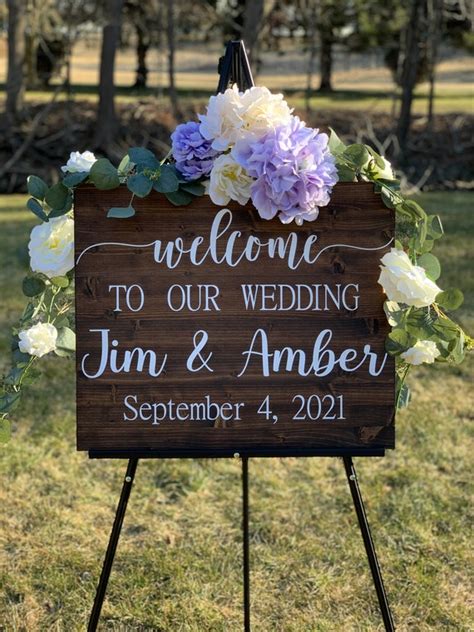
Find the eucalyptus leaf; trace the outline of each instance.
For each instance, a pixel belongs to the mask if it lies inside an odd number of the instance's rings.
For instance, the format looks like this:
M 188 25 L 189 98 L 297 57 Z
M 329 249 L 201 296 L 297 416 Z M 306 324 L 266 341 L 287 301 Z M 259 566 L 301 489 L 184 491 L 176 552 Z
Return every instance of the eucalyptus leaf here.
M 142 173 L 139 173 L 128 177 L 127 181 L 127 185 L 128 189 L 138 197 L 143 198 L 147 196 L 150 192 L 153 186 L 153 182 L 146 176 Z
M 116 188 L 120 185 L 120 181 L 117 170 L 107 158 L 101 158 L 95 162 L 92 166 L 89 174 L 89 178 L 98 189 L 103 190 L 107 190 Z
M 384 187 L 381 192 L 381 196 L 385 206 L 391 209 L 396 209 L 398 212 L 398 198 L 396 194 L 390 189 L 386 187 Z
M 436 281 L 439 277 L 441 273 L 441 266 L 439 261 L 436 256 L 429 253 L 426 253 L 417 259 L 417 264 L 423 268 L 424 268 L 427 275 L 432 281 Z
M 119 175 L 123 175 L 124 176 L 129 174 L 133 168 L 134 164 L 131 160 L 129 155 L 127 153 L 122 159 L 119 164 L 117 169 L 119 173 Z
M 123 219 L 128 218 L 134 216 L 136 212 L 132 205 L 127 206 L 129 207 L 111 207 L 108 212 L 107 215 L 108 218 L 119 218 Z
M 40 203 L 36 199 L 30 198 L 27 202 L 26 207 L 32 212 L 40 219 L 45 222 L 48 222 L 48 217 Z
M 5 393 L 0 396 L 0 413 L 7 413 L 12 411 L 18 404 L 21 396 L 21 392 L 20 391 L 16 392 L 10 393 Z
M 401 309 L 400 305 L 393 301 L 386 300 L 383 307 L 388 321 L 391 326 L 394 327 L 400 326 L 404 321 L 406 316 L 406 310 Z
M 65 206 L 69 193 L 68 189 L 62 182 L 58 182 L 50 188 L 46 194 L 45 199 L 46 203 L 53 209 L 61 209 Z
M 172 193 L 177 191 L 179 186 L 179 181 L 175 171 L 174 167 L 170 165 L 162 165 L 161 170 L 159 178 L 154 182 L 153 187 L 156 191 L 163 193 Z M 183 189 L 185 187 L 180 187 Z
M 48 190 L 48 187 L 44 181 L 39 177 L 34 175 L 30 175 L 27 179 L 27 189 L 29 194 L 33 197 L 39 200 L 44 200 L 46 194 Z
M 438 239 L 442 237 L 444 233 L 443 225 L 439 216 L 437 215 L 429 215 L 428 218 L 428 235 L 434 239 Z
M 89 172 L 72 172 L 74 173 L 69 173 L 64 177 L 62 181 L 65 186 L 69 188 L 73 188 L 86 180 L 89 175 Z
M 343 164 L 337 164 L 338 177 L 340 182 L 353 182 L 355 179 L 355 170 Z
M 136 147 L 128 149 L 128 155 L 133 163 L 137 166 L 138 170 L 141 171 L 145 168 L 148 168 L 154 170 L 158 169 L 161 165 L 153 153 L 149 150 L 145 148 L 141 147 Z
M 376 166 L 380 168 L 380 169 L 384 169 L 385 168 L 385 164 L 384 160 L 374 149 L 369 146 L 366 145 L 365 147 L 375 162 Z
M 194 198 L 194 196 L 187 192 L 181 189 L 176 190 L 178 191 L 164 193 L 171 203 L 176 206 L 184 206 L 190 204 Z
M 203 184 L 196 182 L 189 182 L 185 184 L 181 184 L 180 189 L 181 189 L 195 196 L 200 196 L 204 195 L 205 191 L 205 188 Z
M 412 344 L 412 340 L 410 335 L 403 329 L 393 329 L 389 334 L 387 338 L 385 343 L 385 347 L 388 353 L 392 355 L 397 355 L 409 348 Z
M 64 205 L 60 208 L 52 209 L 48 216 L 48 219 L 56 218 L 64 215 L 70 211 L 72 207 L 73 199 L 69 190 L 65 200 Z
M 459 308 L 462 304 L 464 300 L 463 294 L 460 289 L 455 288 L 451 288 L 447 290 L 439 293 L 436 297 L 435 301 L 442 307 L 450 311 L 453 311 Z
M 24 277 L 22 284 L 22 290 L 24 295 L 28 297 L 32 297 L 36 296 L 40 294 L 44 291 L 46 287 L 44 281 L 37 277 Z

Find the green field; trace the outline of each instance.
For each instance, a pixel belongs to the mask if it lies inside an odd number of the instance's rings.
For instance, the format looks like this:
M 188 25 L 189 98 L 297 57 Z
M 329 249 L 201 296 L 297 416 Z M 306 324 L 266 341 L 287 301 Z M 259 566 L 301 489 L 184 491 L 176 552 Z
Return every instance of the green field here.
M 53 358 L 45 363 L 45 377 L 29 392 L 15 416 L 14 435 L 0 455 L 0 630 L 32 632 L 85 630 L 126 463 L 89 460 L 75 451 L 73 362 Z M 416 370 L 411 379 L 415 399 L 409 409 L 398 416 L 397 449 L 384 458 L 358 460 L 359 475 L 398 631 L 441 630 L 472 631 L 472 588 L 469 502 L 472 494 L 469 466 L 472 461 L 472 394 L 473 358 L 461 366 Z M 237 632 L 242 629 L 240 502 L 240 463 L 234 460 L 141 461 L 103 611 L 102 631 Z M 250 462 L 252 622 L 255 632 L 336 632 L 382 630 L 376 599 L 342 466 L 338 459 L 254 459 Z M 436 251 L 445 268 L 439 286 L 460 285 L 468 297 L 458 316 L 472 334 L 474 327 L 474 279 L 472 273 L 473 193 L 431 193 L 420 196 L 429 211 L 441 213 L 447 234 Z M 24 196 L 0 197 L 0 369 L 8 362 L 8 330 L 23 308 L 20 283 L 27 269 L 25 246 L 34 218 L 23 209 Z

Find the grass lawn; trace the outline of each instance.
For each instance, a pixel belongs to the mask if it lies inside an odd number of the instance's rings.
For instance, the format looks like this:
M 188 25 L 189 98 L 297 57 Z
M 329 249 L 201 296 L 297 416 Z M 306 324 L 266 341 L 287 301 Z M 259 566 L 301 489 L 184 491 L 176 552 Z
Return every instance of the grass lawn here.
M 0 630 L 33 632 L 85 630 L 125 468 L 123 461 L 91 461 L 75 451 L 73 364 L 54 358 L 45 363 L 45 376 L 29 393 L 16 413 L 14 437 L 0 454 Z M 416 370 L 411 379 L 415 399 L 409 409 L 398 416 L 397 449 L 384 458 L 358 460 L 359 476 L 398 630 L 472 630 L 470 569 L 472 557 L 469 534 L 470 464 L 472 460 L 472 391 L 473 359 L 461 366 Z M 238 632 L 242 629 L 240 505 L 240 464 L 234 460 L 141 461 L 103 611 L 101 630 L 134 631 Z M 377 603 L 341 463 L 338 459 L 254 459 L 250 462 L 252 622 L 256 632 L 335 632 L 382 630 Z M 430 193 L 420 197 L 430 211 L 441 212 L 447 235 L 436 251 L 445 268 L 439 286 L 460 285 L 469 298 L 457 315 L 472 334 L 474 322 L 472 252 L 474 194 L 462 193 Z M 24 196 L 0 197 L 0 370 L 8 362 L 8 329 L 16 320 L 24 304 L 19 288 L 27 267 L 24 246 L 35 218 L 23 209 Z

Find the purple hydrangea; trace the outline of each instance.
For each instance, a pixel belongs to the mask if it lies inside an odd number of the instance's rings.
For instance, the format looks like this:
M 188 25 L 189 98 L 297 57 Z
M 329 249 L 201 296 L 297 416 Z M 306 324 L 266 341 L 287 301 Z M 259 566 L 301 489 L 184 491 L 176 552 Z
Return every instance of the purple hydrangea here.
M 249 175 L 257 179 L 251 187 L 251 200 L 262 218 L 270 219 L 278 215 L 283 224 L 295 220 L 299 225 L 305 220 L 311 221 L 316 219 L 319 213 L 319 207 L 329 204 L 331 191 L 338 179 L 334 158 L 328 149 L 328 136 L 315 129 L 307 127 L 298 117 L 292 116 L 289 124 L 277 127 L 258 140 L 248 143 L 237 143 L 233 151 L 236 161 L 244 167 Z
M 206 139 L 200 134 L 199 123 L 191 121 L 186 123 L 178 125 L 171 136 L 172 144 L 172 154 L 176 162 L 176 167 L 186 180 L 195 180 L 203 176 L 208 176 L 212 168 L 214 159 L 218 153 L 211 146 L 211 141 Z

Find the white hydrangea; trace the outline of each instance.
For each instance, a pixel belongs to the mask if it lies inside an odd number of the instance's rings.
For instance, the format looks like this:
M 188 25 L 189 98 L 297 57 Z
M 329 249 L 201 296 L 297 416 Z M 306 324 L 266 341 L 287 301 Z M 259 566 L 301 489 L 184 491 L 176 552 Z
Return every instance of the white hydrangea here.
M 289 123 L 292 111 L 284 99 L 282 94 L 273 94 L 265 87 L 253 87 L 240 94 L 235 84 L 223 93 L 210 98 L 207 108 L 207 113 L 199 116 L 201 122 L 200 127 L 201 134 L 207 139 L 212 141 L 212 147 L 218 151 L 225 151 L 240 140 L 258 139 L 271 129 Z
M 19 332 L 19 348 L 22 353 L 27 353 L 33 356 L 41 357 L 56 349 L 56 345 L 58 334 L 58 332 L 55 326 L 49 323 L 39 323 L 27 329 Z
M 74 221 L 70 218 L 66 216 L 62 216 L 36 226 L 32 229 L 28 246 L 30 257 L 30 266 L 33 271 L 42 273 L 50 278 L 64 275 L 74 267 Z
M 86 151 L 82 153 L 78 151 L 70 152 L 70 156 L 66 164 L 60 168 L 64 173 L 89 172 L 92 166 L 96 161 L 97 159 L 94 154 L 90 151 Z
M 243 205 L 250 199 L 250 187 L 254 180 L 246 173 L 245 169 L 234 160 L 231 154 L 223 154 L 215 160 L 210 176 L 210 179 L 207 187 L 210 198 L 217 205 L 223 205 L 228 204 L 230 200 L 234 200 Z
M 435 359 L 440 355 L 440 352 L 435 343 L 436 342 L 425 340 L 418 340 L 414 346 L 401 354 L 401 357 L 408 363 L 414 365 L 419 365 L 425 363 L 429 364 L 434 363 Z
M 243 93 L 241 97 L 242 111 L 241 115 L 242 123 L 240 137 L 244 138 L 247 136 L 259 138 L 272 129 L 281 125 L 289 124 L 292 111 L 284 99 L 282 94 L 273 94 L 265 87 L 252 87 Z
M 225 151 L 236 142 L 239 136 L 239 132 L 243 122 L 241 116 L 242 107 L 240 94 L 236 85 L 228 89 L 224 92 L 210 97 L 207 109 L 207 114 L 203 115 L 199 115 L 200 122 L 200 131 L 203 137 L 212 141 L 212 148 L 218 151 Z
M 441 290 L 434 282 L 427 277 L 424 269 L 419 266 L 413 265 L 408 256 L 404 251 L 392 247 L 390 252 L 384 255 L 381 260 L 382 265 L 378 282 L 383 288 L 389 300 L 405 304 L 410 306 L 421 307 L 429 306 L 434 302 L 437 295 Z

